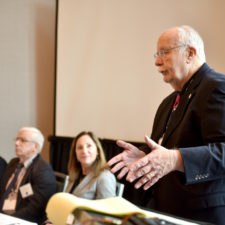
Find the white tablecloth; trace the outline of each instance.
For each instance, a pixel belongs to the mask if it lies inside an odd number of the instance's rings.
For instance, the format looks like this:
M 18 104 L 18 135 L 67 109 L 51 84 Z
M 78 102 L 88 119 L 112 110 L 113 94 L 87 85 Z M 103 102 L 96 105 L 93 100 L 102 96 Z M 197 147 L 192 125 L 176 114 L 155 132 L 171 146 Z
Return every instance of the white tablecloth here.
M 0 214 L 0 225 L 38 225 L 35 223 L 30 222 L 14 217 L 1 213 Z

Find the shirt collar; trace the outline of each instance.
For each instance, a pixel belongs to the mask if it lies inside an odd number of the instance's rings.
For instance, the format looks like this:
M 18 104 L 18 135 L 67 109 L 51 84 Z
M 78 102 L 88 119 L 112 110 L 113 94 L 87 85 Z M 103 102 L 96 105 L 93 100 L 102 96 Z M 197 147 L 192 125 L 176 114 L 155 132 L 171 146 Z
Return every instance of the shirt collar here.
M 32 163 L 34 159 L 38 154 L 36 154 L 30 158 L 23 163 L 25 168 L 27 169 Z
M 188 90 L 191 85 L 191 83 L 192 83 L 194 79 L 197 75 L 199 73 L 203 70 L 204 70 L 206 63 L 204 63 L 200 68 L 199 70 L 195 72 L 192 76 L 185 84 L 181 92 L 178 92 L 182 95 Z

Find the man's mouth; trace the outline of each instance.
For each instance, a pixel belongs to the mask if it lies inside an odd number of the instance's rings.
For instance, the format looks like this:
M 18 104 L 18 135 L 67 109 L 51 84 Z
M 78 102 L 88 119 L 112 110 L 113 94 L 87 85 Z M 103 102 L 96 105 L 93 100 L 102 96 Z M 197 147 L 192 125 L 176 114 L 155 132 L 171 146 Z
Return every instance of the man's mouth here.
M 160 72 L 164 77 L 167 73 L 167 71 L 166 70 L 159 70 L 159 74 Z

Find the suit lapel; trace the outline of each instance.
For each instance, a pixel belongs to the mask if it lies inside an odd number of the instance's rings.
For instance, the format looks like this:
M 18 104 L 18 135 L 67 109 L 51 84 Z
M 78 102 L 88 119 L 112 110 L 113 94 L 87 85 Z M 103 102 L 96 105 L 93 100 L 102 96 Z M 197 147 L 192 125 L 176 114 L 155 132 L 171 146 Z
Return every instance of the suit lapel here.
M 80 196 L 84 193 L 89 189 L 90 189 L 91 185 L 95 182 L 96 179 L 93 178 L 93 172 L 90 172 L 90 173 L 86 175 L 80 183 L 75 188 L 73 192 L 73 194 L 78 195 L 76 196 Z
M 188 85 L 185 89 L 181 95 L 180 101 L 178 106 L 176 110 L 173 112 L 172 113 L 168 122 L 166 130 L 163 138 L 162 145 L 166 145 L 165 144 L 174 131 L 181 122 L 183 119 L 190 103 L 193 99 L 195 95 L 195 91 L 200 82 L 202 78 L 201 73 L 194 77 L 194 79 Z
M 152 134 L 151 138 L 155 141 L 158 142 L 160 138 L 161 139 L 165 132 L 167 124 L 168 118 L 170 117 L 171 111 L 173 104 L 174 101 L 176 97 L 176 93 L 174 91 L 169 97 L 164 100 L 160 106 L 156 114 L 153 127 Z
M 30 182 L 31 171 L 32 171 L 34 166 L 36 162 L 39 158 L 39 155 L 37 155 L 33 160 L 32 162 L 27 169 L 26 173 L 25 173 L 21 183 L 21 186 L 25 184 Z
M 177 108 L 174 112 L 172 112 L 169 120 L 167 126 L 166 132 L 165 132 L 162 144 L 163 146 L 164 144 L 176 128 L 180 123 L 183 118 L 189 103 L 191 99 L 191 95 L 192 97 L 193 95 L 194 94 L 190 93 L 190 98 L 185 95 L 186 96 L 181 96 L 180 102 Z

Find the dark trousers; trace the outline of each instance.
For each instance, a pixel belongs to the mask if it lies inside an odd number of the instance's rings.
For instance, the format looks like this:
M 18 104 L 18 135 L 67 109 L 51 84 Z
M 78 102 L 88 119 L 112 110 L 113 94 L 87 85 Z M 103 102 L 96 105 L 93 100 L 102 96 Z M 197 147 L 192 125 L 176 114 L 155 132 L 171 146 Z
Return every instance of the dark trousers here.
M 225 225 L 225 206 L 221 206 L 219 207 L 209 208 L 202 210 L 192 212 L 189 216 L 188 214 L 188 218 L 195 220 L 199 220 L 199 221 L 211 223 L 215 225 Z

